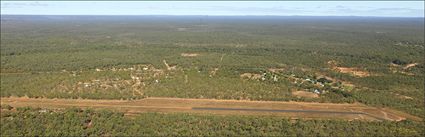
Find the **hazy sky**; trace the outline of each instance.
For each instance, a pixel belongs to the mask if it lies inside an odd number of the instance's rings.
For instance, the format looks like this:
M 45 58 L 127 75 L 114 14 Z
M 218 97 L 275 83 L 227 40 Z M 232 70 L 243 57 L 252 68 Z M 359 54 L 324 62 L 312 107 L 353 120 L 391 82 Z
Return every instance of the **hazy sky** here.
M 293 15 L 308 16 L 372 16 L 395 17 L 424 17 L 424 1 L 393 1 L 389 2 L 381 1 L 333 1 L 323 2 L 319 1 L 315 2 L 309 1 L 286 2 L 270 1 L 242 1 L 237 2 L 221 1 L 168 1 L 159 1 L 155 2 L 149 1 L 132 1 L 124 2 L 102 1 L 95 1 L 91 2 L 83 1 L 64 1 L 60 2 L 48 1 L 41 2 L 31 1 L 27 2 L 23 1 L 1 1 L 1 14 L 47 15 L 276 15 L 289 16 Z

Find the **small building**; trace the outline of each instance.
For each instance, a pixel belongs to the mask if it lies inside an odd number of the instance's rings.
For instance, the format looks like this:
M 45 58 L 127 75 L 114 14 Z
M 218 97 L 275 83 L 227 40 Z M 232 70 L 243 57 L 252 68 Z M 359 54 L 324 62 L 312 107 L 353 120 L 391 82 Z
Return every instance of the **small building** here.
M 277 76 L 275 74 L 273 77 L 273 81 L 277 82 L 278 80 Z
M 317 94 L 321 94 L 321 91 L 318 89 L 314 89 L 314 91 L 313 92 Z

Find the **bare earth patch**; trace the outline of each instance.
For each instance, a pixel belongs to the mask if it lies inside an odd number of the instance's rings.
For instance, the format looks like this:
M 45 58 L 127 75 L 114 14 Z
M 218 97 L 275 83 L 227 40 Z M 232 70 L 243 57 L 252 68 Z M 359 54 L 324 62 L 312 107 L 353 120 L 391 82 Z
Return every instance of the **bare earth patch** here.
M 401 97 L 405 99 L 410 99 L 410 100 L 414 98 L 411 97 L 402 95 Z
M 400 65 L 392 63 L 390 63 L 389 68 L 392 73 L 400 73 L 406 75 L 412 76 L 416 75 L 410 72 L 407 72 L 408 69 L 416 66 L 420 64 L 419 63 L 415 63 L 407 64 L 407 65 L 403 67 Z
M 217 72 L 219 69 L 220 68 L 215 68 L 211 71 L 210 71 L 209 75 L 210 77 L 215 76 Z
M 294 91 L 293 90 L 292 95 L 294 95 L 298 97 L 313 98 L 318 98 L 319 96 L 320 95 L 311 92 L 303 91 Z
M 244 73 L 240 75 L 241 78 L 245 78 L 249 79 L 256 80 L 260 79 L 262 76 L 263 75 L 252 73 Z
M 409 68 L 417 66 L 419 63 L 410 63 L 412 64 L 408 64 L 404 67 L 402 68 L 405 69 L 409 69 Z
M 280 72 L 282 72 L 286 69 L 282 68 L 269 68 L 268 70 L 271 72 L 275 73 Z
M 195 57 L 200 55 L 197 53 L 181 53 L 181 56 L 186 57 Z
M 340 67 L 338 66 L 338 62 L 334 60 L 332 60 L 327 62 L 330 67 L 334 70 L 338 72 L 343 73 L 349 74 L 359 77 L 364 77 L 371 76 L 369 72 L 362 70 L 358 68 L 350 67 Z
M 164 65 L 166 66 L 167 70 L 176 70 L 177 65 L 170 65 L 165 61 L 167 60 L 163 60 Z
M 408 96 L 397 94 L 399 93 L 394 94 L 399 98 L 411 100 L 414 98 Z
M 335 67 L 334 69 L 341 73 L 345 73 L 355 75 L 353 76 L 364 77 L 370 76 L 370 74 L 368 72 L 360 70 L 361 69 L 356 68 L 340 67 Z
M 355 85 L 350 82 L 344 81 L 342 81 L 342 85 L 349 87 L 355 87 Z

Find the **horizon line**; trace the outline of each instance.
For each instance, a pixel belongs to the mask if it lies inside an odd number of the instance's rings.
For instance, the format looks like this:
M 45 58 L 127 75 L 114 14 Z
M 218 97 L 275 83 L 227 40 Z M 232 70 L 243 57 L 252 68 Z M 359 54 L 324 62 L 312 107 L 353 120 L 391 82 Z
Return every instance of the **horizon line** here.
M 221 16 L 225 16 L 229 17 L 234 16 L 242 16 L 247 17 L 252 16 L 256 16 L 283 17 L 371 17 L 390 18 L 425 18 L 425 16 L 410 16 L 412 17 L 406 16 L 368 16 L 348 15 L 344 16 L 334 15 L 194 15 L 190 14 L 186 15 L 182 15 L 164 14 L 142 14 L 138 15 L 130 14 L 109 14 L 111 15 L 103 14 L 0 14 L 2 16 L 213 16 L 217 17 Z

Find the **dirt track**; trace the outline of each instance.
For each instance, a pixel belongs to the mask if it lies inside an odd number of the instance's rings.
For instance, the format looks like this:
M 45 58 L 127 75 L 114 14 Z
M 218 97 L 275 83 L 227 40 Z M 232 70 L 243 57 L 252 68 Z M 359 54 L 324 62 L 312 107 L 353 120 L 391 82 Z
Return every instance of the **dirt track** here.
M 249 101 L 227 100 L 201 99 L 162 98 L 150 98 L 139 100 L 128 101 L 126 100 L 98 100 L 76 99 L 43 99 L 23 98 L 12 97 L 8 98 L 1 98 L 1 104 L 7 104 L 14 107 L 22 107 L 27 106 L 45 108 L 60 108 L 75 107 L 101 109 L 111 109 L 123 112 L 127 115 L 132 115 L 145 112 L 157 112 L 170 113 L 175 112 L 198 113 L 208 114 L 231 115 L 265 115 L 282 116 L 294 118 L 321 119 L 339 119 L 352 120 L 356 119 L 367 120 L 383 120 L 398 121 L 406 119 L 421 120 L 420 118 L 398 111 L 387 109 L 383 109 L 366 106 L 362 104 L 343 104 L 321 103 L 291 102 L 263 101 Z

